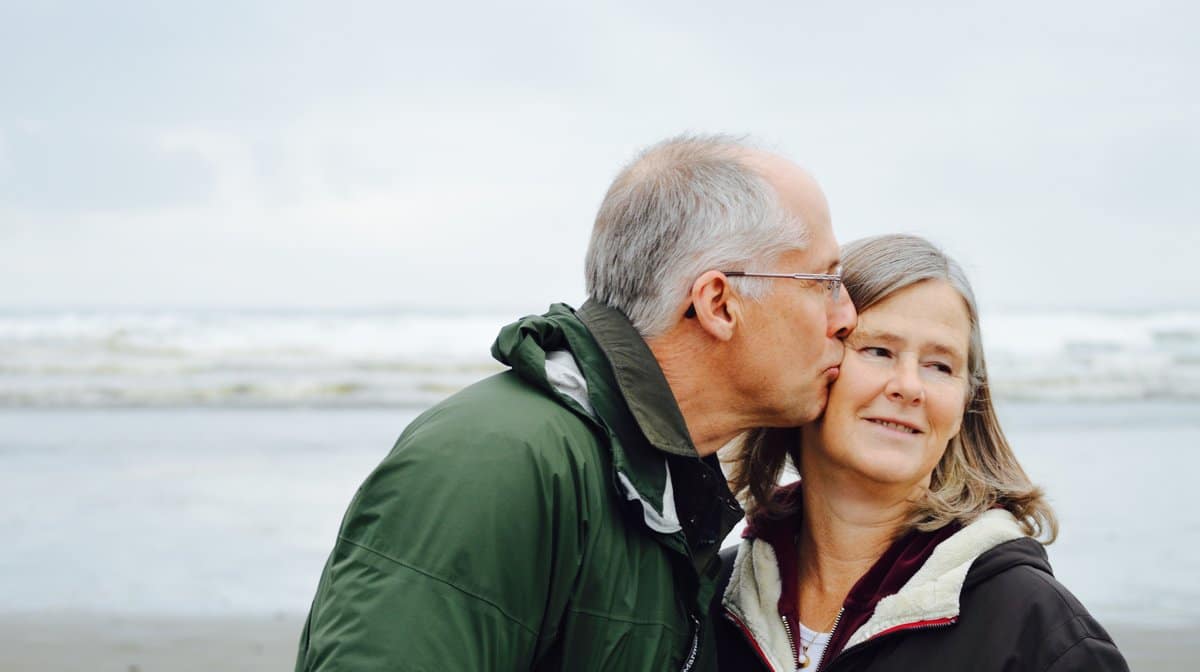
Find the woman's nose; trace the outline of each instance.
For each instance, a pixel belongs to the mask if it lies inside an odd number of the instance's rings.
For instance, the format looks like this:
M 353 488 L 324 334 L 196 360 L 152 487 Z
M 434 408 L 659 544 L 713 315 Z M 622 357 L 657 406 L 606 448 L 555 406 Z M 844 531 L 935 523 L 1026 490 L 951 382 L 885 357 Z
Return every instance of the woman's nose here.
M 921 379 L 917 362 L 902 358 L 897 360 L 885 391 L 889 399 L 906 404 L 918 404 L 924 399 L 924 385 Z

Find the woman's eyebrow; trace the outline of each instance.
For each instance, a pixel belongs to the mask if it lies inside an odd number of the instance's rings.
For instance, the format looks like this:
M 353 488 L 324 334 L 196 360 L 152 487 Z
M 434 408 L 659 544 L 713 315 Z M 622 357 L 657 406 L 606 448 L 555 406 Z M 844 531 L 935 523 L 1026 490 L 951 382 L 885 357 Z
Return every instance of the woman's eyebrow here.
M 880 342 L 890 345 L 902 345 L 907 343 L 907 339 L 893 332 L 876 330 L 860 327 L 852 332 L 848 339 L 857 342 L 865 341 Z M 965 356 L 961 349 L 939 341 L 933 341 L 925 347 L 930 351 L 960 360 L 965 360 Z
M 940 354 L 959 360 L 965 360 L 965 356 L 959 348 L 938 342 L 935 342 L 929 345 L 929 349 L 934 352 Z
M 850 337 L 859 340 L 881 341 L 889 344 L 904 343 L 905 339 L 898 335 L 892 332 L 881 331 L 868 328 L 858 327 L 851 333 Z

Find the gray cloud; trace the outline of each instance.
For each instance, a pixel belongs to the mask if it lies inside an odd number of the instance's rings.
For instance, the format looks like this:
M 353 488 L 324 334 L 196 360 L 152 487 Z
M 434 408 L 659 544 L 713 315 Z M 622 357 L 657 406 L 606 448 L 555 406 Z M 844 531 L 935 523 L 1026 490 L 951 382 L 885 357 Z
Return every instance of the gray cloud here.
M 986 303 L 1048 305 L 1200 304 L 1200 284 L 1188 258 L 1200 204 L 1188 180 L 1200 167 L 1200 90 L 1192 73 L 1200 48 L 1186 33 L 1200 11 L 1185 3 L 926 4 L 922 10 L 830 3 L 618 4 L 582 9 L 551 3 L 410 6 L 379 3 L 332 6 L 259 2 L 233 6 L 127 3 L 90 7 L 51 3 L 0 8 L 0 86 L 11 93 L 0 112 L 0 305 L 85 304 L 354 305 L 388 303 L 537 306 L 556 298 L 579 298 L 588 226 L 609 179 L 639 146 L 685 129 L 750 132 L 813 169 L 829 193 L 842 239 L 891 230 L 924 232 L 969 262 Z M 1153 271 L 1153 282 L 1130 280 L 1127 270 Z

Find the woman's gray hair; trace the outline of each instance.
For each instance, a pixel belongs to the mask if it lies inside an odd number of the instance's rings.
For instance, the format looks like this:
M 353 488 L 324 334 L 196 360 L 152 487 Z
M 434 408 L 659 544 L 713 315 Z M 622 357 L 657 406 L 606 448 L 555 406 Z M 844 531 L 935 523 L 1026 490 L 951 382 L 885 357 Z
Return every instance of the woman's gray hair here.
M 585 263 L 587 290 L 591 297 L 623 312 L 643 337 L 659 336 L 679 319 L 678 308 L 697 277 L 709 270 L 740 270 L 749 263 L 769 269 L 783 252 L 807 246 L 806 229 L 782 207 L 775 189 L 744 161 L 750 148 L 743 139 L 720 135 L 686 136 L 671 138 L 647 149 L 621 171 L 609 188 L 597 215 Z M 731 278 L 740 294 L 755 301 L 767 291 L 768 283 L 760 278 Z
M 1048 544 L 1057 536 L 1058 522 L 1041 489 L 1031 483 L 1016 458 L 1002 430 L 991 399 L 976 302 L 971 286 L 959 265 L 929 241 L 913 235 L 893 234 L 862 239 L 846 245 L 842 251 L 844 286 L 860 314 L 895 293 L 919 283 L 932 280 L 946 282 L 961 296 L 970 324 L 968 359 L 969 386 L 962 426 L 935 467 L 928 490 L 916 504 L 908 522 L 910 528 L 933 530 L 954 522 L 966 523 L 990 508 L 1002 507 L 1013 513 L 1029 535 L 1043 537 Z M 731 486 L 751 509 L 761 508 L 771 515 L 788 515 L 787 511 L 775 510 L 774 492 L 787 461 L 798 468 L 801 448 L 798 430 L 759 429 L 751 433 L 734 456 Z
M 986 381 L 986 369 L 976 299 L 965 274 L 958 263 L 924 238 L 905 234 L 890 234 L 861 239 L 845 245 L 842 252 L 843 262 L 843 277 L 847 291 L 859 313 L 866 310 L 898 291 L 926 280 L 939 280 L 947 282 L 963 299 L 970 323 L 968 354 L 969 400 Z

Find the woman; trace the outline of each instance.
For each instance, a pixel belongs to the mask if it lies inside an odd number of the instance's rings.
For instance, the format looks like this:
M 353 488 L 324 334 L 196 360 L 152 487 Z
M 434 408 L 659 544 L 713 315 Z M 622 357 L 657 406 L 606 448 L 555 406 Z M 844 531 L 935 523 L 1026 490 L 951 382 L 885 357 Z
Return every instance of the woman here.
M 914 236 L 890 235 L 855 242 L 844 249 L 844 284 L 859 311 L 858 327 L 848 339 L 840 376 L 832 387 L 824 417 L 800 430 L 762 430 L 749 437 L 736 456 L 731 483 L 747 504 L 750 525 L 733 561 L 726 552 L 728 583 L 718 604 L 718 637 L 722 670 L 817 670 L 1128 670 L 1109 635 L 1052 575 L 1039 537 L 1052 542 L 1058 523 L 1040 490 L 1031 484 L 1004 438 L 990 399 L 975 300 L 960 267 L 928 242 Z M 789 461 L 802 478 L 790 486 L 775 485 Z

